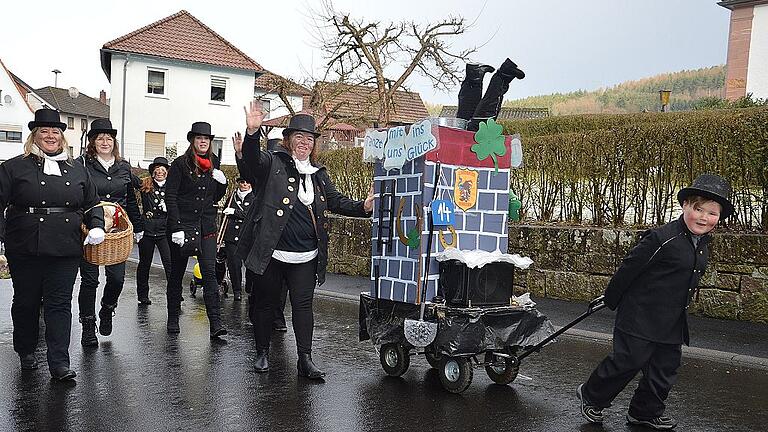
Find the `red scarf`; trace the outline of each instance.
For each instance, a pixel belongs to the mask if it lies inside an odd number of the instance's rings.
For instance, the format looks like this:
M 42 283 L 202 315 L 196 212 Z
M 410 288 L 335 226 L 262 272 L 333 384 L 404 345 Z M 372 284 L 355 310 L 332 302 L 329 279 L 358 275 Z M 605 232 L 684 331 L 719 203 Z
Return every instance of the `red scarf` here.
M 210 170 L 212 165 L 210 159 L 208 158 L 204 158 L 196 154 L 195 155 L 198 164 L 203 172 L 206 172 Z

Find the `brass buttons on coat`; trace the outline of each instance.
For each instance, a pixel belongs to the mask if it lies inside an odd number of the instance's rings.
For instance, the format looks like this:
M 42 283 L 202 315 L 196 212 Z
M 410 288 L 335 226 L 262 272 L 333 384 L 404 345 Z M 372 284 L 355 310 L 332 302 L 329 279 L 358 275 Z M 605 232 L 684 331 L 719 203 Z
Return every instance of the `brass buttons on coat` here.
M 291 185 L 290 184 L 287 188 L 288 190 L 292 192 L 294 191 L 294 187 Z
M 278 217 L 279 216 L 283 216 L 284 213 L 282 209 L 277 209 L 276 213 Z
M 283 204 L 287 204 L 286 205 L 290 203 L 290 199 L 288 197 L 284 197 L 283 200 Z

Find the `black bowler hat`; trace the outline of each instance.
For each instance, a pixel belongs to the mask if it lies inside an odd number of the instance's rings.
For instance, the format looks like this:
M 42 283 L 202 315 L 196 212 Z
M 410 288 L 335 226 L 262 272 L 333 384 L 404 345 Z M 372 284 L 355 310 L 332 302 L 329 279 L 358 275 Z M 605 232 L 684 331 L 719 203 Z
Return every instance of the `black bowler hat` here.
M 695 179 L 692 185 L 679 191 L 677 197 L 681 205 L 689 196 L 698 196 L 718 202 L 723 207 L 720 216 L 721 221 L 731 216 L 734 212 L 734 206 L 730 200 L 732 189 L 730 185 L 726 180 L 719 176 L 711 174 L 702 174 Z
M 283 136 L 286 137 L 292 132 L 305 132 L 313 134 L 316 138 L 321 135 L 316 130 L 316 123 L 314 117 L 308 114 L 297 114 L 290 118 L 288 127 L 283 130 Z
M 107 118 L 99 118 L 94 120 L 91 124 L 91 128 L 88 132 L 87 136 L 90 139 L 97 135 L 101 133 L 105 133 L 111 135 L 114 139 L 117 134 L 117 130 L 113 128 L 111 121 Z
M 31 130 L 38 127 L 54 127 L 59 128 L 62 132 L 66 130 L 67 126 L 65 123 L 61 122 L 59 114 L 56 110 L 44 108 L 36 110 L 34 120 L 28 123 L 28 128 Z
M 270 151 L 276 150 L 278 146 L 282 140 L 277 138 L 271 138 L 273 139 L 268 139 L 267 144 L 267 150 Z
M 149 166 L 148 170 L 151 176 L 153 174 L 154 170 L 157 166 L 164 166 L 168 171 L 170 168 L 170 166 L 168 162 L 167 158 L 160 156 L 162 157 L 156 157 L 153 161 Z
M 187 134 L 187 140 L 191 143 L 195 136 L 206 136 L 213 140 L 214 136 L 211 132 L 211 125 L 206 122 L 193 122 L 191 129 Z

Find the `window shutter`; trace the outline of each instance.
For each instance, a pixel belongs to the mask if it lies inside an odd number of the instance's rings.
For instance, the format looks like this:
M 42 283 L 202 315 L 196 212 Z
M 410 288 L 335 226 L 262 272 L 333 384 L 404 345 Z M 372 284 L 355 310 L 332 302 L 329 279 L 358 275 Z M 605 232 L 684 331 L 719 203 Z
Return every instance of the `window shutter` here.
M 165 156 L 165 133 L 145 131 L 145 141 L 144 160 L 151 160 L 159 156 Z

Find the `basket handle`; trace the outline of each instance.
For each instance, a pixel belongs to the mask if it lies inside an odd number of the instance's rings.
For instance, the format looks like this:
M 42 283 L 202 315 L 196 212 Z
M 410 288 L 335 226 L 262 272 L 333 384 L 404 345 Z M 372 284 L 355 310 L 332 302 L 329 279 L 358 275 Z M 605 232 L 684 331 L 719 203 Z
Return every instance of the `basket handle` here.
M 85 210 L 84 214 L 96 208 L 100 207 L 104 207 L 111 206 L 116 207 L 122 210 L 122 208 L 119 204 L 105 201 L 102 201 L 97 204 L 86 210 Z

